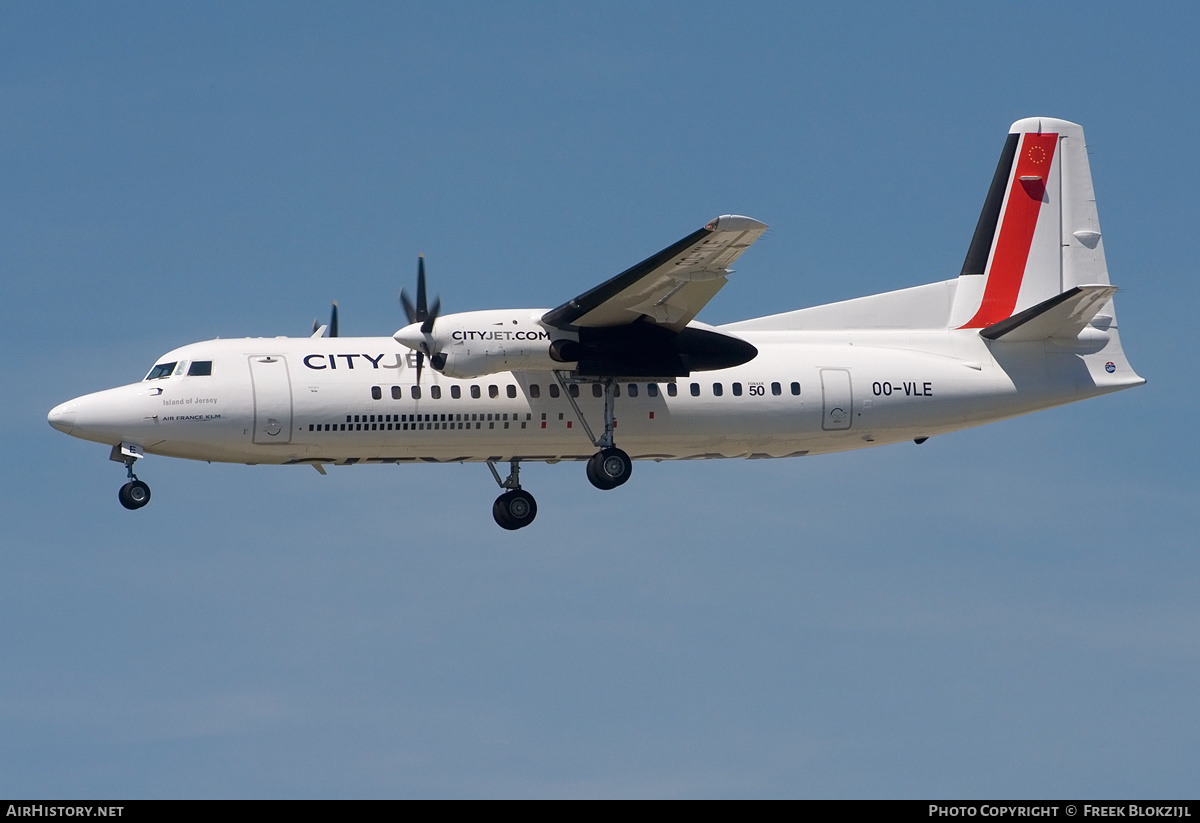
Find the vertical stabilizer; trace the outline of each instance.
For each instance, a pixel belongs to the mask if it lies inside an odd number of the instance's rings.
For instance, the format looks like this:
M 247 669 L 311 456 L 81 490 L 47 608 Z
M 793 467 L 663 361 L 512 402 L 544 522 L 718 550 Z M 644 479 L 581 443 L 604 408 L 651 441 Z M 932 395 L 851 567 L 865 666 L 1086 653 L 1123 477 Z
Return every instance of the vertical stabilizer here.
M 1080 285 L 1109 285 L 1083 131 L 1078 124 L 1050 118 L 1027 118 L 1012 124 L 961 272 L 950 328 L 984 329 Z M 1111 317 L 1111 303 L 1104 312 Z

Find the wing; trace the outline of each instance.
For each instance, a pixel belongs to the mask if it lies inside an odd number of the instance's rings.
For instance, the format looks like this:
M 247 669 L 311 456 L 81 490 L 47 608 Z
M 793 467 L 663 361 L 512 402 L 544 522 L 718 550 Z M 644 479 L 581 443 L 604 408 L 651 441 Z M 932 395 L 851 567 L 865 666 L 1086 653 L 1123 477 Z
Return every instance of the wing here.
M 604 283 L 546 313 L 542 319 L 545 324 L 560 328 L 609 328 L 629 325 L 642 318 L 648 323 L 679 333 L 724 285 L 731 271 L 728 267 L 767 229 L 767 225 L 751 218 L 738 215 L 724 215 L 713 220 L 704 227 Z

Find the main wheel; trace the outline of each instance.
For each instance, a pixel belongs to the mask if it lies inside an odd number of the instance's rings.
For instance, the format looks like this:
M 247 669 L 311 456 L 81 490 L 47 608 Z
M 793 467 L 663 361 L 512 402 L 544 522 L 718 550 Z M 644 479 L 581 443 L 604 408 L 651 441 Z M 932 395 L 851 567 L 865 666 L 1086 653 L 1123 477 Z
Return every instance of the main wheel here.
M 130 510 L 136 510 L 141 508 L 149 502 L 151 495 L 149 486 L 142 481 L 134 480 L 122 486 L 119 491 L 119 500 L 122 506 Z
M 617 448 L 609 448 L 601 451 L 592 456 L 587 462 L 586 474 L 590 482 L 599 489 L 606 490 L 612 489 L 625 483 L 630 477 L 632 470 L 632 462 L 625 452 Z
M 532 495 L 521 489 L 506 492 L 498 497 L 493 505 L 493 516 L 498 525 L 507 530 L 517 530 L 530 524 L 536 516 L 537 510 L 536 502 Z

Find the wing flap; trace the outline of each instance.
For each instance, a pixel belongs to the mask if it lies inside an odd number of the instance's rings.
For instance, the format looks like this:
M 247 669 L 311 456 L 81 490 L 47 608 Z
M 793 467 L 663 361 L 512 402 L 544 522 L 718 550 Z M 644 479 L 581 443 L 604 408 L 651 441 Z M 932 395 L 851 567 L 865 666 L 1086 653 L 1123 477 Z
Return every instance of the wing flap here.
M 767 230 L 767 225 L 748 217 L 737 215 L 724 215 L 713 220 L 704 227 L 604 283 L 546 313 L 542 319 L 544 323 L 559 328 L 604 328 L 628 325 L 644 317 L 651 323 L 679 333 L 725 284 L 730 264 Z

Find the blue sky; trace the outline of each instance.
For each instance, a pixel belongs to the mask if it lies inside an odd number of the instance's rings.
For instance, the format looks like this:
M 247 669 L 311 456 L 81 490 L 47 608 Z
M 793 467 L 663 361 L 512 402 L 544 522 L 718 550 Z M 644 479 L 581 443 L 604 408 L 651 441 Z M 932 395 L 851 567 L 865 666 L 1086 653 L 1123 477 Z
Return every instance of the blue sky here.
M 1200 631 L 1194 362 L 1197 89 L 1191 4 L 601 4 L 13 4 L 0 19 L 0 288 L 6 313 L 4 420 L 13 423 L 0 512 L 0 795 L 58 797 L 633 796 L 1004 797 L 1193 797 L 1200 750 Z M 792 461 L 639 464 L 629 485 L 602 495 L 576 465 L 530 466 L 521 477 L 540 502 L 536 525 L 502 534 L 489 517 L 495 484 L 482 466 L 303 468 L 226 466 L 148 458 L 138 473 L 155 488 L 153 505 L 131 514 L 115 501 L 123 473 L 102 447 L 62 436 L 44 423 L 48 408 L 72 396 L 139 379 L 162 351 L 207 337 L 300 335 L 338 299 L 343 334 L 390 334 L 403 323 L 395 293 L 412 283 L 419 252 L 447 311 L 559 304 L 728 211 L 772 224 L 700 319 L 717 323 L 948 278 L 958 272 L 1009 123 L 1031 114 L 1067 118 L 1085 126 L 1124 345 L 1147 387 L 926 443 Z

